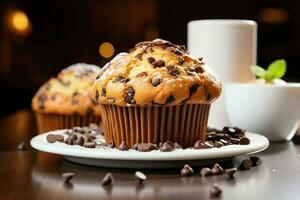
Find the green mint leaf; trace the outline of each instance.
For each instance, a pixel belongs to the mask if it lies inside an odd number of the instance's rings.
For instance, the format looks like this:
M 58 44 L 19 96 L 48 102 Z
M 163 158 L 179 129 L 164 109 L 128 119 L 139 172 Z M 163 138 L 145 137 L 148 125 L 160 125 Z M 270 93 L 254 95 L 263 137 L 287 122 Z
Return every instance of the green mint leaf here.
M 263 78 L 268 81 L 270 81 L 274 79 L 275 78 L 276 78 L 274 74 L 272 72 L 268 71 L 265 72 L 267 73 L 265 73 Z
M 266 70 L 259 66 L 255 65 L 251 66 L 250 68 L 253 74 L 260 78 L 264 78 L 265 76 Z
M 274 60 L 268 67 L 268 70 L 267 71 L 272 74 L 273 74 L 274 78 L 272 79 L 276 78 L 280 78 L 279 79 L 283 77 L 286 71 L 286 61 L 284 59 Z

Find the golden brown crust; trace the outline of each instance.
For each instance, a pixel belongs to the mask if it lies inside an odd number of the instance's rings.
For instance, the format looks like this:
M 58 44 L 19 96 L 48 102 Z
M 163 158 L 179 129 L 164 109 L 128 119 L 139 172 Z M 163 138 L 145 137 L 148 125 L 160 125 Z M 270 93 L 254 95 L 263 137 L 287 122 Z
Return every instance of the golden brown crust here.
M 165 40 L 157 39 L 156 40 L 138 43 L 129 53 L 121 53 L 103 67 L 93 87 L 93 95 L 98 102 L 102 104 L 113 104 L 121 106 L 138 105 L 153 105 L 157 104 L 164 105 L 176 105 L 184 103 L 193 104 L 211 104 L 216 98 L 220 96 L 221 90 L 221 84 L 218 77 L 214 74 L 212 70 L 205 65 L 202 60 L 190 56 L 188 51 L 182 46 L 175 45 Z
M 82 63 L 71 65 L 71 66 L 63 70 L 54 78 L 52 78 L 43 85 L 38 91 L 35 95 L 32 100 L 32 107 L 34 111 L 41 113 L 51 113 L 69 115 L 77 114 L 80 115 L 100 115 L 100 109 L 98 104 L 94 100 L 91 96 L 91 91 L 93 83 L 97 75 L 100 71 L 99 67 L 94 65 L 90 65 Z

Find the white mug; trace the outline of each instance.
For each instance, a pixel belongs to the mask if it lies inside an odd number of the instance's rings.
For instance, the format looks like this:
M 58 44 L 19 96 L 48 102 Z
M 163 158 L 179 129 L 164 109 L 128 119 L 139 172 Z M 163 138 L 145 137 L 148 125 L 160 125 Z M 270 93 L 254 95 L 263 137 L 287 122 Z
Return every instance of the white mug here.
M 203 57 L 204 62 L 214 70 L 220 77 L 224 88 L 226 83 L 235 82 L 249 82 L 252 78 L 250 67 L 251 65 L 256 64 L 257 44 L 257 24 L 255 21 L 247 20 L 199 20 L 195 21 L 188 22 L 188 49 L 192 55 L 199 57 Z M 226 111 L 224 93 L 222 93 L 220 98 L 215 102 L 212 105 L 209 118 L 208 125 L 212 127 L 219 128 L 230 125 L 229 119 Z

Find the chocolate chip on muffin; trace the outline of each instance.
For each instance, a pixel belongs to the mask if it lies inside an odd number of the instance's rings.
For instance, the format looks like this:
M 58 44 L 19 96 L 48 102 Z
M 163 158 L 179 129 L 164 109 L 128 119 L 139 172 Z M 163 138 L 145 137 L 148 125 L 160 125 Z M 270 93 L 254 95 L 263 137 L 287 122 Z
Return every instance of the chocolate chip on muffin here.
M 167 65 L 167 69 L 170 75 L 174 76 L 178 76 L 179 75 L 179 71 L 177 67 L 172 65 L 168 66 Z
M 202 67 L 200 66 L 195 66 L 194 68 L 197 73 L 203 73 L 204 71 Z
M 101 90 L 101 96 L 106 97 L 106 88 L 104 86 Z
M 107 97 L 107 101 L 110 103 L 114 103 L 115 102 L 115 98 L 111 97 Z
M 171 51 L 171 52 L 176 54 L 177 55 L 182 55 L 181 51 L 177 49 L 178 48 L 171 46 L 173 47 L 167 47 L 167 50 Z
M 96 102 L 98 102 L 99 94 L 98 89 L 95 93 L 95 98 L 94 98 Z
M 44 109 L 44 104 L 47 99 L 47 97 L 46 93 L 43 92 L 39 94 L 41 95 L 38 96 L 39 103 L 39 107 L 40 109 Z
M 153 64 L 155 62 L 155 58 L 153 57 L 148 57 L 147 60 L 150 64 Z
M 166 104 L 168 104 L 172 103 L 175 99 L 173 95 L 169 95 L 166 101 Z
M 200 84 L 196 83 L 197 84 L 192 85 L 189 90 L 190 96 L 194 94 L 194 92 L 195 94 L 198 88 L 199 88 Z
M 114 84 L 116 82 L 125 83 L 129 81 L 129 79 L 124 77 L 123 75 L 120 75 L 116 76 L 113 80 Z
M 142 72 L 138 74 L 137 73 L 136 77 L 144 77 L 148 75 L 147 72 Z
M 142 60 L 143 54 L 144 53 L 139 53 L 134 57 L 140 60 Z
M 152 63 L 154 67 L 154 68 L 161 67 L 165 66 L 165 61 L 163 60 L 158 60 Z
M 196 76 L 197 74 L 194 67 L 189 67 L 185 69 L 185 70 L 187 74 L 188 75 L 192 76 Z
M 158 77 L 155 77 L 151 79 L 151 84 L 155 87 L 159 85 L 162 81 L 162 78 Z
M 129 104 L 135 104 L 135 102 L 136 102 L 134 98 L 135 94 L 135 91 L 133 87 L 130 87 L 126 90 L 125 95 L 125 102 Z

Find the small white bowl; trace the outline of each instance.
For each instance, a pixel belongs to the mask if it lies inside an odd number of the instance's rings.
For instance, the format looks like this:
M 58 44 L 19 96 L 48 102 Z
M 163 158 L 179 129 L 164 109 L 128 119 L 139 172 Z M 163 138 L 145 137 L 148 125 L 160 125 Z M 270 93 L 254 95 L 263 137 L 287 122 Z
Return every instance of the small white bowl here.
M 240 127 L 252 132 L 259 133 L 266 136 L 271 141 L 279 141 L 290 140 L 294 135 L 297 129 L 300 116 L 300 83 L 289 83 L 286 85 L 276 85 L 264 84 L 266 85 L 254 84 L 230 83 L 225 85 L 225 98 L 227 113 L 232 125 Z

